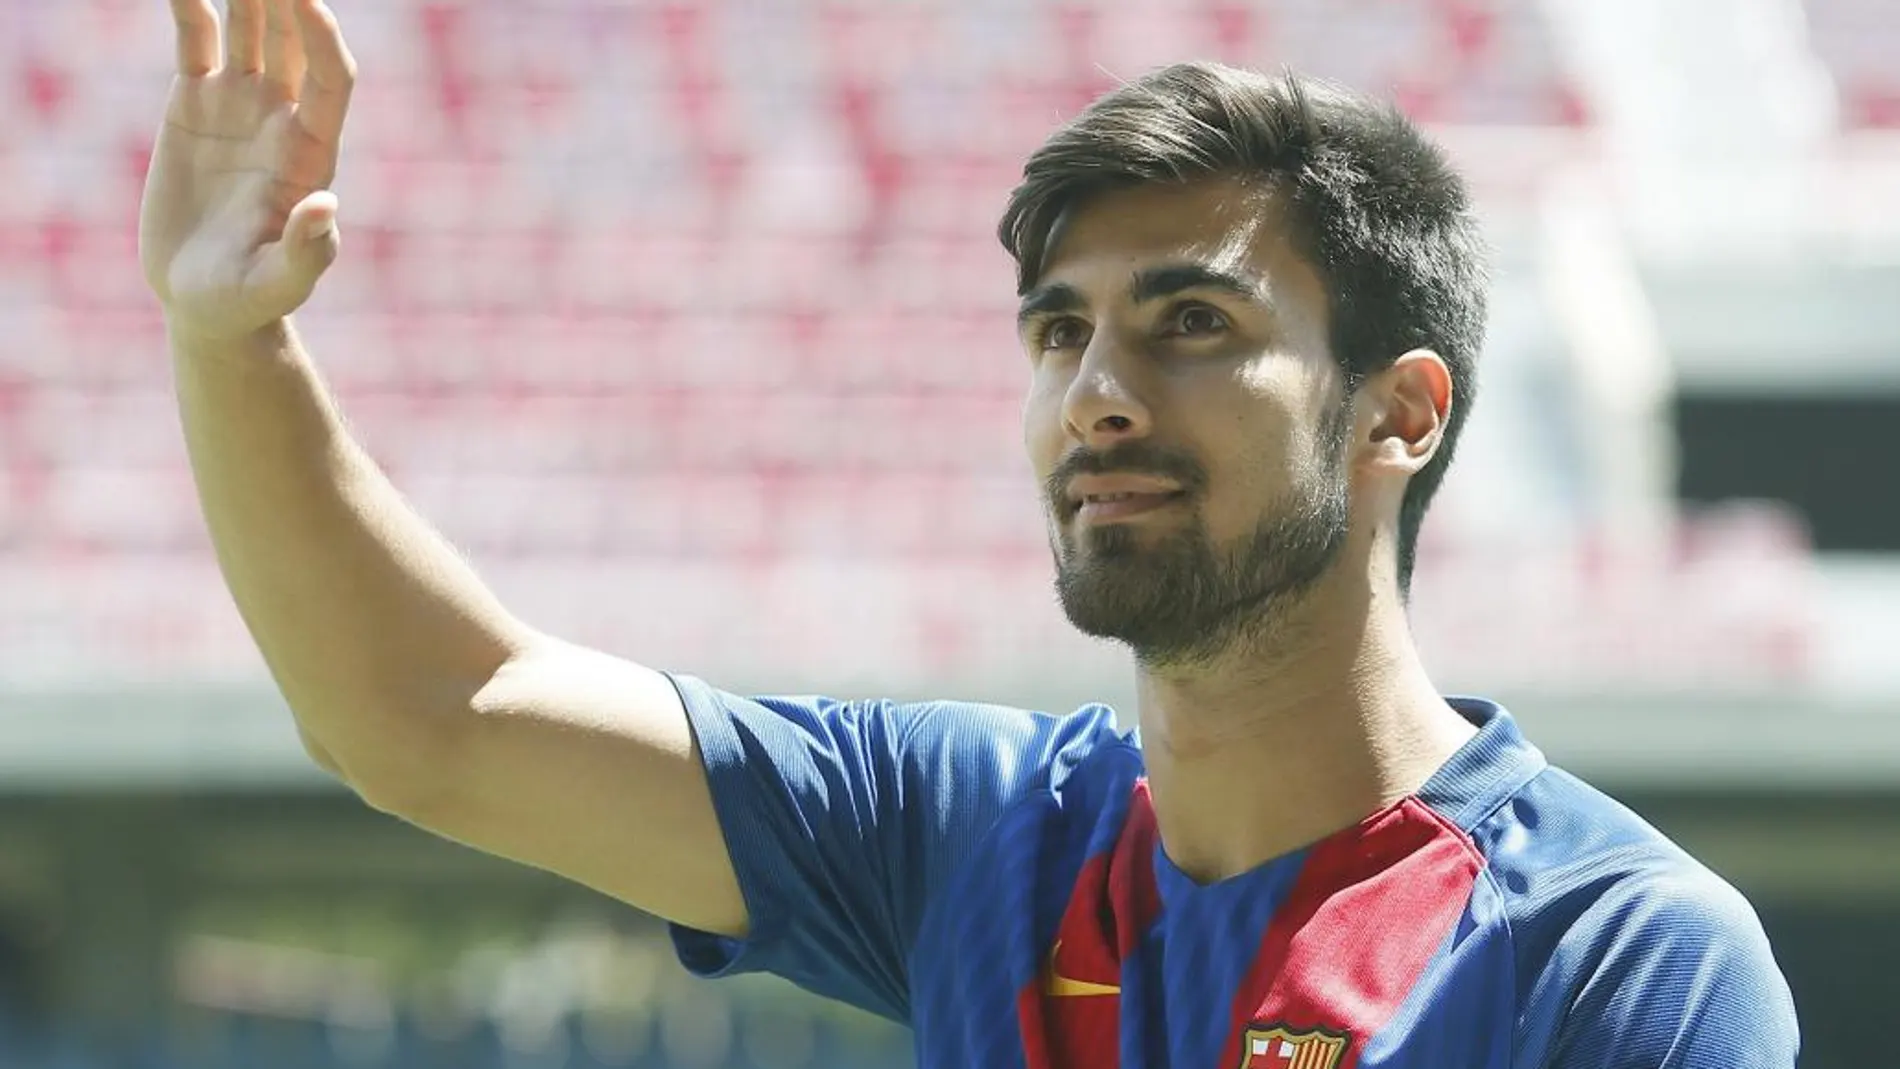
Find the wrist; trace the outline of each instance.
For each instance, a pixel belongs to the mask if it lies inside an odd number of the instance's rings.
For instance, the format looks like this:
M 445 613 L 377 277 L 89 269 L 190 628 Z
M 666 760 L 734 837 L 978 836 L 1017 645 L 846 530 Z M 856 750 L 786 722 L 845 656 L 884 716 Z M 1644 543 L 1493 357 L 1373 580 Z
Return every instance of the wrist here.
M 165 322 L 167 337 L 176 359 L 198 363 L 249 362 L 282 358 L 296 349 L 295 335 L 289 318 L 280 318 L 254 329 L 232 333 L 208 331 L 167 315 Z

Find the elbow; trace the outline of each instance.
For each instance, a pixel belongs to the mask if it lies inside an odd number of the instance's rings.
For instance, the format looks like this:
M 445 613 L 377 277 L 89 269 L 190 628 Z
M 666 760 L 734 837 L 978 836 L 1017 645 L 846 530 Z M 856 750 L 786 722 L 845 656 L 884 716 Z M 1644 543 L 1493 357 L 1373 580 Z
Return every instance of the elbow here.
M 424 828 L 435 828 L 445 803 L 439 790 L 413 781 L 407 782 L 389 779 L 367 779 L 345 775 L 341 779 L 363 803 L 372 809 Z
M 342 771 L 335 760 L 328 751 L 300 722 L 297 727 L 300 742 L 307 758 L 323 772 L 339 779 L 343 778 Z
M 465 773 L 480 714 L 481 695 L 508 661 L 491 649 L 484 649 L 478 664 L 458 672 L 409 672 L 390 678 L 387 674 L 374 685 L 360 685 L 308 696 L 304 703 L 293 702 L 306 750 L 316 764 L 338 778 L 369 807 L 431 829 L 467 802 L 470 788 Z
M 305 747 L 314 763 L 339 780 L 371 808 L 426 827 L 450 804 L 461 779 L 456 773 L 456 737 L 462 730 L 450 716 L 385 715 L 372 719 L 378 729 L 348 742 L 315 739 L 305 732 Z

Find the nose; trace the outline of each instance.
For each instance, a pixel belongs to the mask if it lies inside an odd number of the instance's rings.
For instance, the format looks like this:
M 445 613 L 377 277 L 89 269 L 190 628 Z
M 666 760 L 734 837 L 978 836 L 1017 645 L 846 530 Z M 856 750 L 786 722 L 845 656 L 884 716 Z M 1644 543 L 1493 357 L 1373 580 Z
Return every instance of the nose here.
M 1148 436 L 1152 429 L 1152 416 L 1138 389 L 1139 371 L 1134 365 L 1141 355 L 1116 344 L 1107 331 L 1098 331 L 1083 354 L 1075 377 L 1071 382 L 1063 400 L 1063 420 L 1068 436 L 1093 449 L 1105 449 L 1120 441 Z

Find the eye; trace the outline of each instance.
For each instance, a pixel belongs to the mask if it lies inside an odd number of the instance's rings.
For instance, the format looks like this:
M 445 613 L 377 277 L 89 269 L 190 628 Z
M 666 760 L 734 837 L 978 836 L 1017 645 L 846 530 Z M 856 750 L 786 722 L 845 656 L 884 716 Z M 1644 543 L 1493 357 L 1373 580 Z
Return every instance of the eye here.
M 1087 340 L 1087 325 L 1077 318 L 1065 316 L 1051 319 L 1038 326 L 1035 336 L 1036 349 L 1042 351 L 1083 347 Z
M 1191 303 L 1182 305 L 1174 311 L 1168 323 L 1167 333 L 1171 335 L 1194 336 L 1205 336 L 1218 334 L 1228 329 L 1228 321 L 1222 313 L 1208 305 Z

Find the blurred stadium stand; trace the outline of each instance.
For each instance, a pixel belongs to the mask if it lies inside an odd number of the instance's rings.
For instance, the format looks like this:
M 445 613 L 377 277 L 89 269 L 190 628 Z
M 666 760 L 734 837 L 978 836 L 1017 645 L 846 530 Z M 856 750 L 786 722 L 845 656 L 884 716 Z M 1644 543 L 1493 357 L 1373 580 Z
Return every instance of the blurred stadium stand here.
M 1483 400 L 1429 529 L 1414 602 L 1420 636 L 1447 686 L 1503 696 L 1555 757 L 1630 799 L 1755 896 L 1778 934 L 1810 1029 L 1810 1067 L 1874 1064 L 1862 1029 L 1900 937 L 1900 658 L 1900 449 L 1900 72 L 1900 13 L 1888 0 L 1370 0 L 450 2 L 335 0 L 363 72 L 340 183 L 347 253 L 300 324 L 367 445 L 516 607 L 553 631 L 741 689 L 986 697 L 1050 708 L 1131 697 L 1122 656 L 1073 636 L 1054 607 L 1035 493 L 1020 457 L 1011 271 L 991 232 L 1021 159 L 1054 125 L 1115 81 L 1181 57 L 1300 69 L 1388 95 L 1434 129 L 1472 178 L 1499 257 Z M 159 0 L 0 1 L 0 1001 L 0 1064 L 67 1066 L 903 1065 L 902 1039 L 767 985 L 693 985 L 659 959 L 654 927 L 579 892 L 424 838 L 341 799 L 306 762 L 211 563 L 178 438 L 159 324 L 135 265 L 136 201 L 171 58 Z
M 1900 28 L 1890 11 L 1876 0 L 1808 0 L 1807 9 L 1816 56 L 1828 66 L 1839 92 L 1843 124 L 1854 129 L 1900 129 L 1900 75 L 1889 60 L 1900 48 Z

